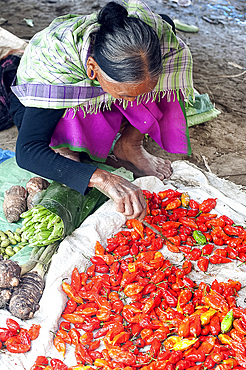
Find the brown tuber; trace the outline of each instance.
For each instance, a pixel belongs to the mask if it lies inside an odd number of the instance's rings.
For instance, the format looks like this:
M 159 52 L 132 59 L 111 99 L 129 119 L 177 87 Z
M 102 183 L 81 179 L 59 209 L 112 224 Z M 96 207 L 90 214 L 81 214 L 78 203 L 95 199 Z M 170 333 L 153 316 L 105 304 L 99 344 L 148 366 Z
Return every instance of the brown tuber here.
M 28 193 L 27 202 L 27 208 L 29 209 L 33 208 L 34 205 L 33 200 L 34 195 L 39 192 L 47 188 L 50 184 L 48 181 L 40 177 L 33 177 L 28 181 L 26 185 L 26 189 Z
M 3 258 L 0 254 L 0 288 L 10 288 L 18 286 L 20 278 L 21 271 L 21 267 L 15 261 L 9 260 L 3 260 Z
M 27 209 L 29 210 L 31 209 L 35 206 L 34 202 L 34 198 L 33 200 L 34 196 L 38 193 L 30 193 L 29 195 L 28 193 L 27 202 Z
M 15 185 L 5 192 L 4 200 L 3 205 L 3 210 L 7 220 L 9 223 L 16 222 L 19 220 L 21 214 L 26 210 L 27 206 L 27 192 L 25 188 L 21 186 Z
M 9 310 L 14 316 L 23 320 L 30 319 L 32 318 L 34 314 L 39 308 L 39 301 L 43 293 L 44 287 L 44 281 L 42 277 L 40 277 L 38 273 L 34 271 L 32 271 L 22 276 L 19 286 L 15 288 L 12 294 L 9 305 Z
M 0 288 L 0 308 L 2 308 L 6 309 L 7 306 L 10 300 L 11 296 L 11 294 L 12 294 L 10 289 L 2 288 Z
M 29 194 L 35 193 L 43 190 L 47 188 L 50 184 L 48 181 L 40 177 L 33 177 L 28 181 L 26 185 L 26 189 Z

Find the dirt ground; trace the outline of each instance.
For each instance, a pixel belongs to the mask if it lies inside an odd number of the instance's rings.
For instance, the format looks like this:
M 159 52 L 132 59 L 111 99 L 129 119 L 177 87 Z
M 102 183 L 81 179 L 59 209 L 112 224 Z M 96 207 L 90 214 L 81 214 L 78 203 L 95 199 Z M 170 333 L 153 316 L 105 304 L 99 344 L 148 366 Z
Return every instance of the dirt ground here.
M 245 103 L 246 61 L 246 46 L 245 42 L 246 20 L 245 16 L 246 4 L 244 0 L 192 0 L 192 4 L 187 7 L 178 6 L 177 1 L 165 0 L 145 0 L 155 12 L 166 14 L 183 22 L 199 26 L 199 33 L 186 33 L 178 31 L 178 35 L 187 43 L 191 50 L 194 61 L 194 86 L 201 93 L 208 93 L 211 100 L 221 112 L 219 116 L 211 121 L 190 128 L 190 132 L 192 151 L 191 157 L 167 153 L 162 150 L 149 138 L 145 144 L 150 153 L 172 160 L 185 159 L 195 164 L 200 168 L 211 171 L 220 177 L 228 179 L 246 188 L 246 107 Z M 0 0 L 0 22 L 2 27 L 21 38 L 30 39 L 34 34 L 48 25 L 55 17 L 69 13 L 76 14 L 87 14 L 100 8 L 108 2 L 104 0 L 88 1 L 76 0 Z M 8 130 L 0 132 L 0 148 L 14 150 L 17 132 L 14 126 Z M 32 19 L 34 26 L 30 27 L 24 19 Z

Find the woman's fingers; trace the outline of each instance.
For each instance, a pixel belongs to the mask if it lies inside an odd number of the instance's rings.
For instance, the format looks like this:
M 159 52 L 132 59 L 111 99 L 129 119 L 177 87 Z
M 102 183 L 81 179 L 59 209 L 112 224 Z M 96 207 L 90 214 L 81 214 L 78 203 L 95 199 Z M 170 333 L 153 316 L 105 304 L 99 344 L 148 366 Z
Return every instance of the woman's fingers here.
M 128 219 L 133 218 L 138 218 L 142 220 L 145 217 L 146 213 L 147 204 L 146 203 L 141 189 L 132 183 L 121 177 L 102 170 L 97 169 L 93 175 L 89 186 L 96 186 L 100 190 L 105 193 L 107 193 L 110 198 L 113 199 L 117 211 L 125 215 Z
M 141 212 L 140 210 L 139 215 L 138 217 L 140 221 L 142 221 L 146 215 L 147 208 L 147 204 L 144 197 L 141 189 L 140 188 L 141 194 L 140 200 L 141 206 Z
M 133 218 L 139 218 L 143 219 L 145 217 L 147 205 L 144 199 L 143 194 L 141 189 L 137 187 L 132 188 L 131 183 L 130 186 L 126 188 L 124 188 L 124 198 L 119 200 L 124 206 L 124 211 L 122 212 L 128 219 Z
M 134 218 L 138 218 L 141 220 L 145 217 L 146 213 L 146 207 L 147 205 L 143 197 L 138 197 L 138 194 L 134 194 L 133 196 L 126 197 L 124 204 L 125 206 L 125 211 L 122 213 L 129 219 Z
M 146 214 L 146 209 L 147 205 L 144 199 L 141 189 L 132 184 L 127 181 L 123 183 L 118 183 L 117 188 L 117 193 L 113 194 L 114 192 L 109 191 L 115 203 L 116 209 L 119 212 L 123 213 L 128 219 L 133 218 L 137 218 L 141 217 L 143 219 Z
M 138 218 L 141 220 L 145 217 L 146 213 L 147 204 L 145 200 L 141 189 L 139 187 L 130 197 L 129 199 L 132 205 L 132 209 L 133 211 L 129 218 Z

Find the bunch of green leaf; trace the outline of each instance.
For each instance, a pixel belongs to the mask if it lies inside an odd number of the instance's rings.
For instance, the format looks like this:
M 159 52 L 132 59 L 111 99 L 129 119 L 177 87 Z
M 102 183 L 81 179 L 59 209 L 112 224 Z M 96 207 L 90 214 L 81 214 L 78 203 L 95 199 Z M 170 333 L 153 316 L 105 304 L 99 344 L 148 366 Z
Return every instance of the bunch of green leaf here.
M 61 239 L 64 235 L 64 225 L 62 220 L 60 217 L 41 205 L 37 205 L 29 210 L 21 214 L 21 216 L 23 219 L 21 231 L 22 231 L 22 236 L 28 243 L 30 247 L 38 246 L 40 247 L 49 245 Z

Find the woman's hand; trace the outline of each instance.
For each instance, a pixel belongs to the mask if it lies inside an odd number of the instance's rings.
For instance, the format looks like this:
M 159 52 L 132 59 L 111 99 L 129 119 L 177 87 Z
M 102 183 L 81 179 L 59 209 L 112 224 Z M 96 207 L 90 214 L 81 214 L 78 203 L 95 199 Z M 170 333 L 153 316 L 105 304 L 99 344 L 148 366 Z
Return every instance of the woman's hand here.
M 139 218 L 141 221 L 145 217 L 147 204 L 146 203 L 141 189 L 135 185 L 125 179 L 121 177 L 100 169 L 97 169 L 93 174 L 88 185 L 90 187 L 95 187 L 100 190 L 113 200 L 117 211 L 120 212 L 127 217 L 127 219 L 135 218 Z

